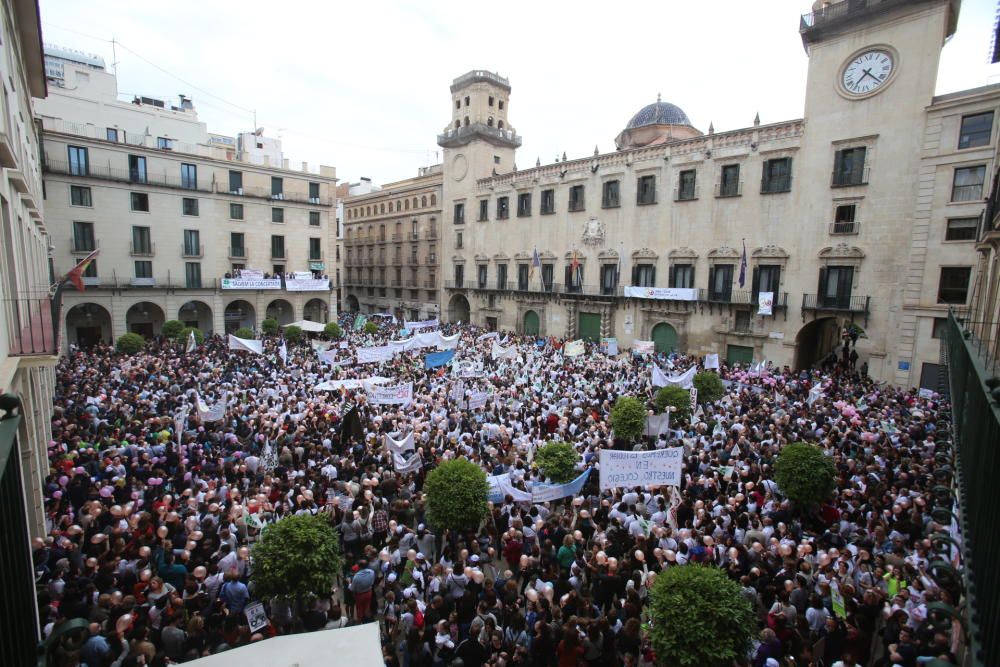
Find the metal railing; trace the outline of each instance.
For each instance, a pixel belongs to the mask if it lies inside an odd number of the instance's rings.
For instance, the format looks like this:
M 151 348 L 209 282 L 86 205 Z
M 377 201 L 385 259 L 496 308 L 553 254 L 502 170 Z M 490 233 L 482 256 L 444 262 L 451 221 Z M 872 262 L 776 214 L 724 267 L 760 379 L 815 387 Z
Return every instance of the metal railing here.
M 802 310 L 817 310 L 870 313 L 870 296 L 855 295 L 830 297 L 825 295 L 809 294 L 803 294 Z
M 204 245 L 200 244 L 196 246 L 190 246 L 186 243 L 182 243 L 182 256 L 186 258 L 199 258 L 204 257 Z
M 228 182 L 216 182 L 214 188 L 215 192 L 219 194 L 228 194 L 233 196 L 265 199 L 277 202 L 287 202 L 325 206 L 330 206 L 334 203 L 330 197 L 309 197 L 307 193 L 283 191 L 274 193 L 270 187 L 246 186 L 234 189 L 230 188 Z
M 829 224 L 829 234 L 834 235 L 844 235 L 859 234 L 861 222 L 855 221 L 849 222 L 833 222 Z
M 74 254 L 88 254 L 99 248 L 100 248 L 100 239 L 78 239 L 74 237 L 70 237 L 69 241 L 70 245 L 70 252 Z
M 210 193 L 212 188 L 203 184 L 196 184 L 197 187 L 192 188 L 187 178 L 182 179 L 179 173 L 175 176 L 169 174 L 164 171 L 155 171 L 147 169 L 144 173 L 139 173 L 126 167 L 120 168 L 90 163 L 82 174 L 78 165 L 72 165 L 66 161 L 46 159 L 43 167 L 45 172 L 89 178 L 143 186 L 155 186 Z
M 151 257 L 155 255 L 155 243 L 150 242 L 150 243 L 135 244 L 134 242 L 130 242 L 130 256 L 147 257 Z
M 54 325 L 53 303 L 51 297 L 43 298 L 25 298 L 3 299 L 3 306 L 7 316 L 9 347 L 8 356 L 16 357 L 46 355 L 56 355 L 58 350 L 57 331 Z
M 811 13 L 803 14 L 800 19 L 800 33 L 808 33 L 816 29 L 821 29 L 837 23 L 844 19 L 886 12 L 897 6 L 921 1 L 923 0 L 843 0 L 839 2 L 832 2 Z

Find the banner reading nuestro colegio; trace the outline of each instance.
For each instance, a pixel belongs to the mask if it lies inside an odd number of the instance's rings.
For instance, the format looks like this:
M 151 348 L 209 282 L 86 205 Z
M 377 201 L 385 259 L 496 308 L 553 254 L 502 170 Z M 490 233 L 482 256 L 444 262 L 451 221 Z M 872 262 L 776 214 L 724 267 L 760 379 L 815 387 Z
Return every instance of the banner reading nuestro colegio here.
M 683 458 L 683 447 L 658 450 L 633 452 L 612 450 L 600 450 L 600 490 L 614 488 L 647 487 L 668 485 L 680 486 Z

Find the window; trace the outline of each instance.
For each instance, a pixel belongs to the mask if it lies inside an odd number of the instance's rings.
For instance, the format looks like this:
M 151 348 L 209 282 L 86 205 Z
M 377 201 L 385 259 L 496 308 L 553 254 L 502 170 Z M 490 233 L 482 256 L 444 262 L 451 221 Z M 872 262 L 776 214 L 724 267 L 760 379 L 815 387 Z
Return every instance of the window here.
M 131 207 L 131 211 L 145 212 L 149 212 L 149 197 L 147 193 L 134 193 L 130 193 Z
M 946 336 L 948 318 L 933 318 L 932 329 L 931 335 L 932 339 L 944 339 Z
M 652 204 L 656 203 L 656 190 L 655 175 L 645 175 L 638 178 L 637 199 L 637 204 L 642 205 Z
M 675 264 L 671 266 L 669 274 L 669 287 L 674 288 L 685 288 L 689 289 L 694 287 L 694 266 L 690 264 Z
M 488 210 L 489 200 L 483 199 L 479 201 L 479 212 L 477 220 L 480 221 L 484 221 L 488 220 Z
M 960 168 L 955 168 L 951 202 L 975 201 L 982 199 L 982 193 L 985 176 L 985 165 Z
M 462 287 L 464 283 L 464 265 L 460 264 L 454 265 L 454 279 L 456 287 Z
M 555 212 L 554 197 L 554 189 L 541 190 L 540 214 L 551 214 Z
M 967 217 L 965 218 L 953 218 L 947 220 L 947 226 L 945 236 L 945 241 L 976 241 L 979 222 L 979 217 Z
M 456 249 L 463 249 L 463 232 L 456 232 L 456 246 L 455 244 Z
M 169 138 L 165 137 L 157 137 L 157 148 L 164 150 L 172 150 L 173 140 Z
M 758 303 L 758 296 L 760 292 L 770 292 L 775 296 L 774 303 L 778 303 L 777 296 L 779 292 L 780 282 L 780 275 L 781 269 L 780 265 L 761 265 L 754 268 L 751 282 L 752 286 L 752 303 Z
M 230 203 L 229 206 L 230 213 L 229 218 L 236 220 L 244 220 L 244 205 L 237 203 Z
M 477 281 L 479 289 L 483 289 L 486 287 L 488 278 L 488 266 L 485 264 L 481 264 L 477 266 Z
M 552 292 L 554 285 L 554 265 L 550 263 L 542 265 L 542 271 L 541 273 L 543 289 L 547 292 Z
M 506 195 L 502 197 L 498 197 L 496 203 L 496 216 L 498 220 L 503 219 L 507 219 L 509 216 L 509 199 Z
M 134 262 L 135 279 L 152 279 L 152 262 L 148 260 L 138 260 Z
M 93 259 L 88 265 L 84 271 L 83 276 L 85 278 L 98 278 L 97 259 Z
M 96 245 L 94 233 L 94 223 L 89 222 L 73 221 L 73 248 L 74 252 L 90 252 L 96 249 Z
M 569 208 L 568 210 L 572 212 L 585 210 L 584 193 L 584 185 L 575 185 L 570 187 L 569 192 Z
M 994 112 L 990 111 L 988 112 L 965 116 L 962 119 L 958 145 L 958 149 L 963 149 L 984 146 L 988 146 L 990 143 Z
M 201 267 L 201 262 L 186 262 L 185 266 L 186 288 L 202 288 Z
M 311 203 L 319 203 L 320 195 L 320 184 L 316 182 L 309 182 L 308 185 L 309 199 Z
M 938 295 L 938 302 L 948 304 L 966 304 L 968 289 L 971 273 L 971 267 L 942 267 L 940 277 Z
M 316 237 L 309 237 L 309 257 L 310 261 L 318 261 L 322 260 L 321 239 Z
M 274 259 L 285 259 L 285 238 L 281 235 L 271 235 L 271 257 Z
M 89 174 L 89 169 L 88 148 L 75 146 L 71 145 L 67 147 L 68 152 L 69 170 L 70 174 L 80 176 L 85 176 Z
M 197 169 L 196 165 L 183 163 L 181 165 L 181 187 L 185 189 L 197 189 Z
M 454 213 L 453 211 L 454 224 L 464 224 L 464 202 L 458 202 L 454 204 Z
M 610 180 L 604 182 L 602 186 L 602 208 L 616 208 L 620 206 L 620 182 L 617 180 Z
M 504 290 L 507 288 L 508 264 L 497 264 L 497 290 Z
M 572 261 L 565 267 L 565 275 L 564 275 L 566 291 L 572 293 L 578 293 L 582 292 L 584 267 L 582 263 L 578 262 L 574 268 Z
M 530 266 L 527 264 L 518 264 L 518 291 L 527 291 L 529 287 Z
M 655 286 L 655 266 L 651 264 L 638 264 L 633 267 L 633 272 L 632 281 L 633 286 L 647 287 L 651 287 Z
M 820 270 L 817 305 L 822 308 L 830 308 L 845 309 L 850 308 L 853 285 L 854 267 L 836 266 L 830 266 Z
M 494 98 L 493 96 L 489 96 L 488 99 L 488 106 L 493 107 L 494 105 Z
M 461 107 L 461 100 L 457 99 L 455 101 L 455 107 L 456 109 L 460 109 Z
M 494 155 L 494 164 L 499 164 L 501 163 L 501 159 L 500 156 Z
M 724 165 L 721 172 L 721 179 L 719 187 L 719 197 L 733 197 L 741 194 L 740 181 L 740 165 L 736 164 Z
M 271 196 L 274 198 L 283 198 L 283 178 L 279 177 L 271 177 Z
M 531 193 L 519 193 L 517 200 L 517 213 L 518 217 L 527 217 L 532 215 L 531 207 Z
M 464 104 L 467 108 L 470 104 L 470 98 L 471 97 L 467 96 L 464 99 Z
M 147 176 L 146 161 L 145 157 L 132 155 L 128 155 L 129 175 L 129 181 L 135 183 L 146 183 L 148 179 Z
M 601 295 L 614 295 L 617 285 L 618 278 L 617 271 L 617 266 L 613 264 L 606 264 L 601 266 Z
M 150 237 L 150 228 L 145 226 L 132 226 L 132 254 L 139 255 L 148 255 L 152 254 L 152 245 Z
M 92 205 L 91 188 L 84 186 L 70 186 L 71 198 L 71 205 L 78 206 L 91 207 Z
M 709 269 L 709 301 L 730 302 L 731 298 L 733 278 L 733 264 L 719 264 Z
M 504 100 L 499 100 L 498 103 L 498 108 L 499 110 L 503 110 L 504 108 L 504 104 L 505 104 Z
M 243 182 L 243 176 L 242 172 L 230 170 L 229 173 L 229 189 L 231 194 L 242 194 Z
M 284 208 L 272 208 L 271 211 L 272 215 L 271 216 L 273 223 L 284 223 Z
M 320 217 L 320 212 L 316 211 L 309 211 L 309 226 L 320 226 L 321 222 Z
M 113 128 L 106 128 L 106 140 L 117 143 L 119 139 L 119 133 L 117 129 Z
M 183 233 L 183 248 L 185 256 L 201 256 L 200 234 L 199 230 L 186 229 Z
M 192 198 L 182 198 L 182 214 L 188 216 L 199 216 L 199 204 L 198 199 Z
M 833 234 L 850 234 L 857 233 L 856 216 L 857 204 L 843 204 L 837 206 L 835 210 L 835 217 L 831 232 Z
M 841 150 L 836 152 L 832 182 L 832 186 L 843 186 L 866 184 L 865 169 L 866 147 L 855 147 Z
M 737 332 L 748 333 L 751 331 L 751 312 L 747 310 L 737 310 L 735 313 L 735 317 L 733 330 Z
M 246 257 L 245 246 L 245 238 L 243 233 L 231 232 L 230 237 L 230 257 L 241 258 Z
M 696 170 L 684 170 L 679 173 L 678 187 L 676 199 L 679 201 L 693 200 L 697 198 Z
M 789 192 L 791 188 L 791 158 L 777 158 L 763 162 L 761 192 L 767 194 Z
M 280 275 L 284 273 L 285 267 L 283 264 L 272 264 L 272 274 L 276 275 Z

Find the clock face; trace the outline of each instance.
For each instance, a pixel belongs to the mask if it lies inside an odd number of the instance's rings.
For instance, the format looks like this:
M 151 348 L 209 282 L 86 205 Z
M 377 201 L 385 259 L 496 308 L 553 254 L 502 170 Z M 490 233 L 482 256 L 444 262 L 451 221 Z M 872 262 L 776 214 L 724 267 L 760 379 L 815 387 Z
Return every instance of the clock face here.
M 873 49 L 862 52 L 854 57 L 845 65 L 841 78 L 841 84 L 845 92 L 851 95 L 860 96 L 872 94 L 882 87 L 890 78 L 893 74 L 895 65 L 892 54 L 885 50 Z

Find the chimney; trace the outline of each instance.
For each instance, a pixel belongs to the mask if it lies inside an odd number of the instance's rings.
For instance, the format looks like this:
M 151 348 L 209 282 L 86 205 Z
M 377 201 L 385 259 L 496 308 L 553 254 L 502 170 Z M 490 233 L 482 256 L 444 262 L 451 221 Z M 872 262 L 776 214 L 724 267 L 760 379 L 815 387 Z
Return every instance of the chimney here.
M 309 169 L 308 168 L 308 164 L 306 161 L 302 161 L 301 166 L 301 171 L 305 173 L 308 173 Z

